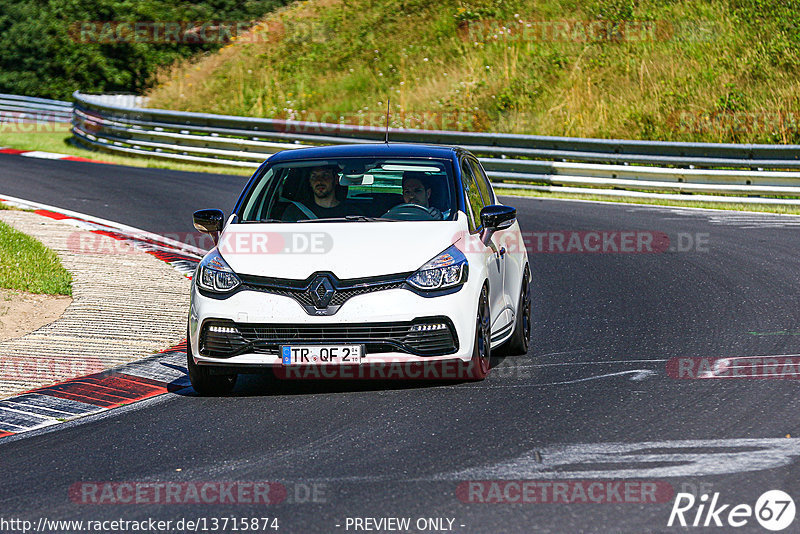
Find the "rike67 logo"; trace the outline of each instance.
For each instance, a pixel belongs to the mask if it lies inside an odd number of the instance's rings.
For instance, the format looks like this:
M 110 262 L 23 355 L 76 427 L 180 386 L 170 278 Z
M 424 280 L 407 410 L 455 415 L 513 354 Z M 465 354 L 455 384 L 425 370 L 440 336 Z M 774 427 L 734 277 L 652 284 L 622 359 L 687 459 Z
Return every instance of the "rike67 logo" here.
M 780 490 L 770 490 L 760 496 L 752 508 L 749 504 L 741 504 L 733 505 L 720 502 L 720 494 L 715 492 L 709 501 L 709 494 L 702 494 L 698 500 L 692 493 L 678 493 L 670 514 L 667 526 L 698 527 L 742 527 L 749 524 L 753 516 L 763 528 L 772 531 L 781 531 L 790 526 L 794 520 L 796 511 L 794 502 L 791 496 Z

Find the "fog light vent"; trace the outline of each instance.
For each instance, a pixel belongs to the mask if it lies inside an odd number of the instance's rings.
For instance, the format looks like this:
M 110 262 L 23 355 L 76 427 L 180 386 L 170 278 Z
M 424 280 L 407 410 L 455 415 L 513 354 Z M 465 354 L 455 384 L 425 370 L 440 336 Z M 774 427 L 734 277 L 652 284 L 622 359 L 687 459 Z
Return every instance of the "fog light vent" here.
M 207 330 L 211 332 L 218 333 L 237 334 L 238 330 L 233 327 L 222 326 L 210 325 Z
M 431 324 L 420 324 L 414 325 L 410 328 L 410 332 L 423 332 L 440 330 L 444 330 L 448 328 L 448 325 L 441 323 L 433 323 Z

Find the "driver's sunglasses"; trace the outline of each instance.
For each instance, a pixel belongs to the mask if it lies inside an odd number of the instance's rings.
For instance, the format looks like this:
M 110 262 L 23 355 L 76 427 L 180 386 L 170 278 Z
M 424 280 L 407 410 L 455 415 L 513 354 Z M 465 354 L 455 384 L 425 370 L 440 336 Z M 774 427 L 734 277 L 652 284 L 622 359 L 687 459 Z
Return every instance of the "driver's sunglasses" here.
M 319 179 L 333 178 L 333 174 L 330 170 L 326 170 L 324 171 L 315 171 L 311 173 L 310 177 L 312 180 Z

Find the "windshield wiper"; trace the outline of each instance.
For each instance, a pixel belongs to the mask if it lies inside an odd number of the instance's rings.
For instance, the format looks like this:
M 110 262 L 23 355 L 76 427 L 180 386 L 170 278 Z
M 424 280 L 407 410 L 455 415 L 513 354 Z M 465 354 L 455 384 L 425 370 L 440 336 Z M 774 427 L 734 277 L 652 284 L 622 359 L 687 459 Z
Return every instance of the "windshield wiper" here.
M 343 217 L 322 218 L 316 219 L 306 219 L 298 220 L 297 222 L 305 223 L 308 222 L 312 223 L 319 222 L 363 222 L 386 221 L 391 221 L 393 220 L 379 217 L 370 217 L 362 215 L 348 215 Z
M 349 215 L 344 217 L 345 220 L 352 221 L 364 221 L 368 222 L 381 221 L 388 221 L 392 220 L 380 217 L 372 217 L 361 215 Z

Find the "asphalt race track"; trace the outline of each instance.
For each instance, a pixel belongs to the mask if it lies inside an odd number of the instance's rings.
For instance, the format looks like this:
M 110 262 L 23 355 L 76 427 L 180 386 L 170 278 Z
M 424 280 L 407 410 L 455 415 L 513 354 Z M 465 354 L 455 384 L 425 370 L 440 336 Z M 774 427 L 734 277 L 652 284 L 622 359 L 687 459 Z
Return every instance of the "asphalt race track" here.
M 566 234 L 574 232 L 651 232 L 668 235 L 671 250 L 651 253 L 589 253 L 532 251 L 534 329 L 528 355 L 495 359 L 491 376 L 482 383 L 365 381 L 291 382 L 254 376 L 240 382 L 233 397 L 200 399 L 187 390 L 0 443 L 0 507 L 3 517 L 100 520 L 277 517 L 281 532 L 356 532 L 355 518 L 411 518 L 411 531 L 496 532 L 673 532 L 667 524 L 677 492 L 718 494 L 719 504 L 730 504 L 721 521 L 735 504 L 755 505 L 760 494 L 777 488 L 800 498 L 800 409 L 797 380 L 766 378 L 676 379 L 667 372 L 670 359 L 799 355 L 800 217 L 507 198 L 506 203 L 516 206 L 523 231 Z M 156 232 L 190 231 L 192 210 L 217 206 L 229 212 L 245 178 L 0 156 L 0 193 L 88 213 Z M 69 492 L 77 482 L 235 482 L 270 481 L 282 484 L 287 498 L 272 504 L 91 504 Z M 551 490 L 544 502 L 519 502 L 517 489 L 507 481 L 531 481 Z M 572 490 L 599 481 L 607 498 L 584 503 Z M 566 482 L 573 499 L 559 501 L 552 489 Z M 753 516 L 739 531 L 765 532 Z M 416 528 L 419 518 L 445 518 L 439 531 L 432 522 Z M 655 499 L 642 497 L 641 488 L 659 488 Z M 630 492 L 608 490 L 609 480 Z M 693 522 L 697 505 L 685 517 Z M 798 520 L 786 531 L 797 531 Z
M 206 207 L 222 207 L 229 213 L 247 180 L 246 176 L 216 175 L 134 167 L 30 158 L 0 154 L 0 181 L 3 194 L 88 214 L 160 234 L 169 234 L 194 231 L 191 218 L 194 210 Z

